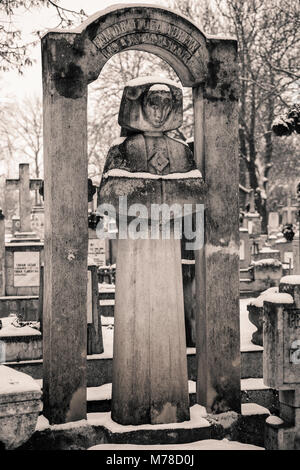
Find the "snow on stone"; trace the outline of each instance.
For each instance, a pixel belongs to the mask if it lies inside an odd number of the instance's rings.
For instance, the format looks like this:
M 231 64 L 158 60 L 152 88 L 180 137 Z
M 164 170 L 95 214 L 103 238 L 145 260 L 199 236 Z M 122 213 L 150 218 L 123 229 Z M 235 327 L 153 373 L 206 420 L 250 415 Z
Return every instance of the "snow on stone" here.
M 161 175 L 153 174 L 146 172 L 130 172 L 126 170 L 118 169 L 111 169 L 103 175 L 104 180 L 109 177 L 119 177 L 147 179 L 163 180 L 178 179 L 203 178 L 199 170 L 192 170 L 188 172 L 182 173 L 171 173 L 167 175 Z
M 241 390 L 260 390 L 269 389 L 269 387 L 265 386 L 262 378 L 250 378 L 246 379 L 241 379 Z
M 287 238 L 281 237 L 280 239 L 276 240 L 275 244 L 283 243 L 287 243 L 289 242 L 285 239 Z
M 122 444 L 100 444 L 92 447 L 87 450 L 108 450 L 112 451 L 117 450 L 157 450 L 161 451 L 166 450 L 171 450 L 175 451 L 184 450 L 247 450 L 245 451 L 251 450 L 255 451 L 256 450 L 260 451 L 266 449 L 254 445 L 246 444 L 235 441 L 230 441 L 226 439 L 218 440 L 212 439 L 204 440 L 182 444 L 158 445 L 144 445 Z
M 87 390 L 87 400 L 90 401 L 110 400 L 112 395 L 112 383 L 106 383 L 101 386 L 95 387 L 88 387 Z
M 255 415 L 260 414 L 265 414 L 270 415 L 270 413 L 268 409 L 262 406 L 255 403 L 247 403 L 241 405 L 241 412 L 243 416 Z
M 103 283 L 99 283 L 98 285 L 99 293 L 103 293 L 114 292 L 115 290 L 115 284 Z
M 0 330 L 0 338 L 8 337 L 21 336 L 41 336 L 41 332 L 36 329 L 31 327 L 27 325 L 22 327 L 18 326 L 14 326 L 13 322 L 15 322 L 17 317 L 14 314 L 13 316 L 7 317 L 1 319 L 3 327 Z
M 285 423 L 284 422 L 280 417 L 274 415 L 270 415 L 266 420 L 266 424 L 267 423 L 274 426 L 279 426 Z
M 104 300 L 100 300 L 100 306 L 114 306 L 115 304 L 115 303 L 114 299 L 102 299 Z
M 187 429 L 205 427 L 210 427 L 210 423 L 204 418 L 207 416 L 206 410 L 203 406 L 196 404 L 190 408 L 190 420 L 179 423 L 155 424 L 147 424 L 132 426 L 134 425 L 121 425 L 115 422 L 111 418 L 111 412 L 101 413 L 88 413 L 87 418 L 88 423 L 92 425 L 103 426 L 107 427 L 111 432 L 122 433 L 129 432 L 137 430 L 146 430 L 169 429 Z
M 180 83 L 178 83 L 163 76 L 159 75 L 147 75 L 149 76 L 138 77 L 129 81 L 124 85 L 127 87 L 132 87 L 141 86 L 146 84 L 155 83 L 165 84 L 177 87 L 177 88 L 181 88 L 181 87 Z
M 295 285 L 299 285 L 300 283 L 300 275 L 286 275 L 288 276 L 283 276 L 280 281 L 280 283 L 290 284 Z
M 111 400 L 112 394 L 112 383 L 107 383 L 100 386 L 92 387 L 87 387 L 87 401 L 94 401 Z M 196 382 L 189 379 L 188 384 L 189 394 L 195 394 L 196 392 Z
M 101 316 L 101 322 L 103 328 L 103 326 L 114 325 L 114 317 L 105 316 Z
M 264 297 L 264 301 L 281 304 L 292 304 L 294 303 L 294 299 L 293 298 L 290 294 L 284 293 L 277 293 L 273 294 L 268 294 L 265 296 Z
M 263 307 L 263 301 L 264 301 L 266 296 L 269 295 L 277 294 L 279 289 L 278 287 L 271 287 L 261 293 L 257 298 L 250 300 L 249 305 L 252 305 L 258 307 Z
M 251 264 L 253 266 L 273 266 L 278 267 L 282 266 L 282 262 L 277 259 L 273 258 L 267 258 L 259 260 L 255 261 L 252 261 Z
M 32 377 L 28 375 L 3 365 L 0 365 L 0 395 L 12 394 L 26 392 L 40 391 L 41 389 L 40 387 Z
M 278 253 L 279 251 L 267 246 L 265 246 L 261 248 L 260 253 L 266 253 L 270 252 L 274 253 L 274 252 Z

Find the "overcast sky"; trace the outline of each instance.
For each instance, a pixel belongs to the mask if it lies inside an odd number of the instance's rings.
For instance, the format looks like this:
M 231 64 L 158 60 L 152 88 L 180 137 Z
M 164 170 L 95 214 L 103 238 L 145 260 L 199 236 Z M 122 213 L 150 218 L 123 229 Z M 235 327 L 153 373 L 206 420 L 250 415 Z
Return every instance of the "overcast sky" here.
M 9 96 L 11 100 L 17 99 L 19 100 L 27 96 L 37 95 L 42 96 L 42 80 L 40 43 L 32 49 L 31 58 L 36 61 L 33 66 L 25 69 L 21 77 L 17 72 L 10 71 L 2 74 L 2 81 L 4 86 L 2 89 L 2 96 Z M 14 17 L 15 23 L 22 31 L 24 41 L 30 42 L 37 38 L 32 35 L 32 31 L 40 30 L 42 31 L 56 27 L 58 23 L 54 8 L 43 7 L 34 9 L 29 12 L 25 12 L 20 9 L 16 10 L 16 13 Z M 111 5 L 118 4 L 126 4 L 141 3 L 164 5 L 164 0 L 144 0 L 140 1 L 110 0 L 61 0 L 60 5 L 66 8 L 78 11 L 82 9 L 89 15 L 102 10 Z

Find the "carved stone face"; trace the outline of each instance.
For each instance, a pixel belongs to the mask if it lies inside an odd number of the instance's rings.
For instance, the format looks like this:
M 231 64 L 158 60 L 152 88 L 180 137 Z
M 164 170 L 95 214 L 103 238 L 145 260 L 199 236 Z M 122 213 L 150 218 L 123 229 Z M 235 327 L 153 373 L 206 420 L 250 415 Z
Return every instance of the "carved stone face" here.
M 182 124 L 182 91 L 175 82 L 167 79 L 160 79 L 156 77 L 142 77 L 139 79 L 135 79 L 131 81 L 125 86 L 120 107 L 118 122 L 123 129 L 140 132 L 164 132 L 179 128 Z
M 146 96 L 144 100 L 143 107 L 143 112 L 145 117 L 153 126 L 153 127 L 158 129 L 162 127 L 166 121 L 172 109 L 172 96 L 170 91 L 162 90 L 152 90 L 150 89 Z

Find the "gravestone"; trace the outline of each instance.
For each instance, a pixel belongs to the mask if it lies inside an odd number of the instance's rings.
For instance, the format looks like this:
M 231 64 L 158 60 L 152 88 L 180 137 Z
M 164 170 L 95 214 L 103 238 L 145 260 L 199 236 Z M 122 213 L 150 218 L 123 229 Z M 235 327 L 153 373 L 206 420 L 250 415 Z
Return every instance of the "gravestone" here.
M 268 218 L 268 236 L 275 234 L 277 234 L 279 230 L 279 216 L 278 212 L 270 212 Z
M 86 224 L 87 202 L 86 192 L 87 166 L 87 85 L 97 78 L 106 62 L 115 54 L 123 50 L 137 49 L 157 54 L 174 68 L 183 86 L 193 88 L 195 127 L 195 161 L 204 178 L 208 188 L 205 200 L 205 245 L 195 255 L 196 288 L 198 301 L 196 316 L 198 366 L 197 387 L 197 400 L 211 411 L 240 410 L 239 275 L 238 139 L 237 111 L 237 40 L 207 37 L 190 21 L 178 14 L 158 6 L 137 5 L 114 6 L 93 16 L 74 31 L 50 31 L 42 38 L 44 109 L 45 230 L 44 363 L 44 412 L 51 422 L 56 423 L 86 418 L 86 326 L 85 322 L 88 236 Z M 65 190 L 66 180 L 75 190 Z M 72 312 L 72 323 L 65 313 Z M 230 343 L 223 340 L 230 337 Z
M 239 229 L 240 233 L 240 268 L 245 269 L 249 267 L 251 260 L 251 248 L 249 234 L 248 229 L 242 227 L 242 228 Z
M 33 179 L 30 179 L 29 172 L 29 164 L 23 163 L 19 165 L 19 179 L 6 179 L 6 188 L 11 188 L 19 190 L 19 203 L 20 225 L 20 231 L 23 235 L 23 237 L 28 238 L 32 237 L 31 230 L 31 203 L 30 192 L 31 190 L 38 191 L 43 180 L 37 178 Z
M 269 298 L 265 297 L 263 326 L 264 342 L 263 365 L 264 372 L 263 376 L 265 385 L 279 390 L 279 396 L 280 408 L 279 417 L 271 417 L 266 420 L 265 441 L 265 447 L 269 450 L 300 450 L 300 280 L 299 276 L 284 276 L 280 282 L 278 294 L 274 294 Z
M 293 269 L 293 274 L 300 274 L 300 246 L 299 233 L 299 229 L 296 233 L 292 243 L 293 247 L 293 258 L 294 262 Z
M 291 196 L 288 196 L 287 206 L 282 208 L 281 212 L 282 218 L 281 222 L 283 226 L 287 224 L 295 224 L 297 221 L 297 217 L 298 209 L 297 207 L 292 205 L 291 198 Z

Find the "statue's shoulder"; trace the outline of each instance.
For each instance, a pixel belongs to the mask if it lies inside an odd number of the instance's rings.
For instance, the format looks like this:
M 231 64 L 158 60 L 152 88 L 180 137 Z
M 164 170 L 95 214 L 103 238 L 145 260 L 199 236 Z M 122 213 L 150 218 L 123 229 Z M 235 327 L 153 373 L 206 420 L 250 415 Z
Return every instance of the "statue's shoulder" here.
M 183 147 L 189 148 L 188 144 L 185 141 L 171 137 L 168 136 L 170 140 L 174 142 L 174 145 L 176 145 L 180 147 L 181 146 L 185 146 Z
M 137 144 L 144 142 L 144 138 L 143 134 L 135 134 L 133 135 L 132 135 L 124 137 L 119 137 L 113 141 L 110 148 L 117 147 L 127 147 L 128 145 Z

